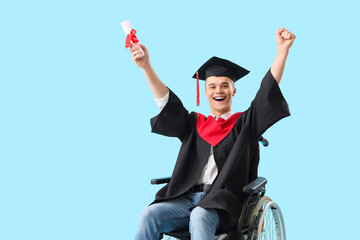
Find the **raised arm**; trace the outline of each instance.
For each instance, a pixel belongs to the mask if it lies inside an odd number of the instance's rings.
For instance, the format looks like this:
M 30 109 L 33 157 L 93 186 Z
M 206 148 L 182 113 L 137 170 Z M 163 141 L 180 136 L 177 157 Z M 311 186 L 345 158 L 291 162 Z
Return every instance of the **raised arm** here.
M 134 45 L 132 44 L 130 48 L 130 53 L 131 51 L 133 61 L 143 70 L 145 76 L 150 87 L 150 88 L 155 96 L 155 99 L 159 99 L 164 97 L 168 92 L 168 89 L 163 82 L 159 79 L 152 66 L 149 59 L 149 55 L 148 51 L 144 45 L 140 44 L 140 46 L 143 50 L 145 54 L 145 56 L 141 58 L 137 58 L 141 53 L 139 49 Z
M 278 47 L 276 56 L 274 60 L 273 64 L 271 68 L 271 72 L 275 79 L 278 84 L 279 84 L 283 74 L 285 66 L 285 64 L 289 51 L 289 50 L 293 43 L 296 37 L 293 33 L 284 28 L 278 28 L 276 34 L 276 42 Z

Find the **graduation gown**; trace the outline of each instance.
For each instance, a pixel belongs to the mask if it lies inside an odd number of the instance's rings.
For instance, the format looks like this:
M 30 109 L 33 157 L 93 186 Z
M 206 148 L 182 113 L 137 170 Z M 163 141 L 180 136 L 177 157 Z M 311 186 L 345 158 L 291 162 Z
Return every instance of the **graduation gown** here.
M 228 231 L 236 226 L 243 204 L 247 197 L 243 190 L 245 185 L 257 178 L 257 171 L 259 160 L 259 138 L 268 128 L 281 119 L 290 115 L 288 105 L 282 94 L 276 81 L 269 70 L 263 79 L 260 88 L 250 106 L 246 111 L 233 114 L 230 118 L 211 129 L 207 125 L 214 125 L 214 120 L 211 116 L 207 118 L 201 114 L 187 111 L 178 97 L 169 89 L 169 99 L 166 105 L 158 115 L 151 119 L 152 132 L 171 137 L 177 137 L 182 143 L 170 182 L 157 192 L 154 203 L 163 201 L 177 197 L 185 193 L 196 184 L 208 159 L 211 145 L 213 145 L 213 153 L 218 170 L 218 174 L 211 189 L 200 201 L 196 206 L 211 209 L 216 209 L 219 214 L 221 222 L 220 231 Z

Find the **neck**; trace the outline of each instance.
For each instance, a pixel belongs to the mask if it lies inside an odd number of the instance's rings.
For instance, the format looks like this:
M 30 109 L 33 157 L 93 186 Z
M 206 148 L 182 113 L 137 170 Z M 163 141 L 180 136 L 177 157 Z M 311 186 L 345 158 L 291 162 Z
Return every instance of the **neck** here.
M 212 111 L 211 109 L 211 114 L 215 115 L 216 116 L 220 116 L 227 113 L 231 111 L 231 109 L 228 109 L 224 111 L 218 111 L 213 109 Z

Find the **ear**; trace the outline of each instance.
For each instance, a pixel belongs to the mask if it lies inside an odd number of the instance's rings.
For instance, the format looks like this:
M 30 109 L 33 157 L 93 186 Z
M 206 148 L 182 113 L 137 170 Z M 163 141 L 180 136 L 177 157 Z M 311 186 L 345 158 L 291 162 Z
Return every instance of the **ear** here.
M 205 94 L 206 98 L 208 98 L 207 94 L 206 81 L 205 82 Z
M 205 87 L 205 94 L 206 98 L 208 98 L 207 91 Z
M 236 87 L 235 89 L 234 87 L 232 96 L 235 96 L 236 92 Z

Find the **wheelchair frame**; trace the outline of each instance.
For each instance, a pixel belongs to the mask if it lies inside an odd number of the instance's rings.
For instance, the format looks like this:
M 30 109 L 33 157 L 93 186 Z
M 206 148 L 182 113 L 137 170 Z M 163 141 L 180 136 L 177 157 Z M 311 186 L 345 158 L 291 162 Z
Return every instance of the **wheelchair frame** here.
M 262 177 L 259 177 L 244 187 L 243 191 L 249 195 L 243 206 L 236 229 L 228 233 L 223 233 L 217 236 L 214 240 L 262 240 L 267 239 L 286 240 L 286 236 L 284 219 L 280 207 L 273 201 L 269 197 L 265 196 L 265 186 L 268 180 Z M 190 240 L 190 232 L 170 232 L 168 233 L 163 233 L 160 237 L 160 239 L 164 239 L 164 234 L 167 236 L 174 237 L 180 240 Z M 169 183 L 171 177 L 166 178 L 152 179 L 150 184 L 160 184 Z M 270 144 L 265 138 L 261 137 L 259 141 L 266 147 Z M 274 237 L 267 238 L 267 234 L 273 234 L 267 230 L 272 227 L 276 228 L 273 233 Z

